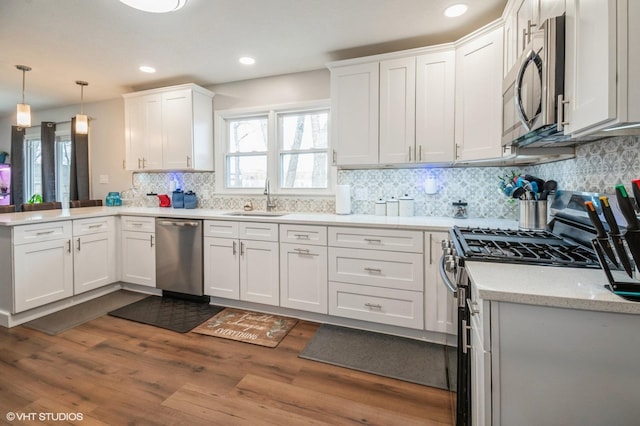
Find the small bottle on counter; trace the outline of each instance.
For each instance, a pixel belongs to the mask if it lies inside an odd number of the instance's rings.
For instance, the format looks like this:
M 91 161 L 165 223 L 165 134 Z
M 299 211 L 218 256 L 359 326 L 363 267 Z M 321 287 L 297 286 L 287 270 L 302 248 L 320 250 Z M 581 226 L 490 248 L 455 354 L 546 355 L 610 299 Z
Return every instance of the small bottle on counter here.
M 374 211 L 376 216 L 386 216 L 387 212 L 386 211 L 386 202 L 381 198 L 379 198 L 375 203 L 375 207 Z
M 389 216 L 398 216 L 399 212 L 399 205 L 398 200 L 394 198 L 396 197 L 391 197 L 391 199 L 387 200 L 386 205 L 386 215 Z
M 463 200 L 458 200 L 457 202 L 453 202 L 452 205 L 452 217 L 456 219 L 466 219 L 468 218 L 468 214 L 467 207 L 468 203 L 461 201 Z

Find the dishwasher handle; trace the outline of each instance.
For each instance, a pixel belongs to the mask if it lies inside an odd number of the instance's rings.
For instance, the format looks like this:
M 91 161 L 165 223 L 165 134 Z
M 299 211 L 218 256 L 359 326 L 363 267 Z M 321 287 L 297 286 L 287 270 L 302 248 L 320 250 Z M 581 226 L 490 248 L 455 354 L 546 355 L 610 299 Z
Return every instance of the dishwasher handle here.
M 173 221 L 165 220 L 163 221 L 159 221 L 158 224 L 162 226 L 171 226 L 190 227 L 198 227 L 200 222 L 196 221 Z

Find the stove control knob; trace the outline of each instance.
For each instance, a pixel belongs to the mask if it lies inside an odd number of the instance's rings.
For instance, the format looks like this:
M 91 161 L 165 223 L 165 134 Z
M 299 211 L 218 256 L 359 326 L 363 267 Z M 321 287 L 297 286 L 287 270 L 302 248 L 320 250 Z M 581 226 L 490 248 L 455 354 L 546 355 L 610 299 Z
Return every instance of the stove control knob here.
M 442 240 L 441 243 L 442 248 L 446 251 L 446 249 L 448 249 L 452 247 L 452 241 L 450 240 Z

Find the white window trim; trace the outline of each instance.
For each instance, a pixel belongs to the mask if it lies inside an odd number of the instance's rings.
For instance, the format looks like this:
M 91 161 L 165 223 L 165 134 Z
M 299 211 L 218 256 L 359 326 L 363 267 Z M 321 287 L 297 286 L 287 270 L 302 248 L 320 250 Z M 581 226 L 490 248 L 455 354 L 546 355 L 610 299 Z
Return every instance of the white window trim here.
M 268 144 L 267 174 L 270 184 L 272 195 L 289 196 L 329 196 L 335 194 L 335 183 L 337 179 L 337 169 L 331 162 L 332 147 L 331 149 L 330 131 L 327 149 L 328 163 L 327 188 L 320 189 L 298 188 L 279 188 L 279 161 L 281 150 L 277 135 L 278 119 L 278 114 L 282 114 L 320 110 L 330 110 L 330 99 L 321 100 L 247 108 L 222 110 L 215 111 L 215 168 L 216 172 L 215 187 L 215 193 L 229 195 L 243 195 L 248 196 L 263 195 L 263 188 L 226 188 L 226 174 L 225 165 L 227 138 L 227 129 L 226 120 L 231 119 L 267 115 L 269 121 L 268 128 Z

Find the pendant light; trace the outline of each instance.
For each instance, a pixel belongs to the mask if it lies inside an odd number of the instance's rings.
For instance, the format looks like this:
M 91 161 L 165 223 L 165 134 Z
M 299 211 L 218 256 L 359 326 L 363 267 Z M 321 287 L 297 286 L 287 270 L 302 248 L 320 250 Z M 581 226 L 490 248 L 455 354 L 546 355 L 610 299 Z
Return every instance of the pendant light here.
M 84 81 L 76 81 L 76 84 L 81 87 L 81 108 L 80 113 L 75 116 L 76 121 L 75 122 L 75 130 L 76 134 L 88 134 L 88 117 L 83 114 L 83 92 L 84 86 L 88 86 L 88 82 Z
M 30 105 L 25 104 L 25 74 L 27 71 L 31 71 L 31 67 L 24 65 L 16 65 L 17 69 L 22 71 L 23 75 L 22 84 L 22 103 L 17 104 L 17 126 L 22 127 L 31 127 L 31 118 Z

